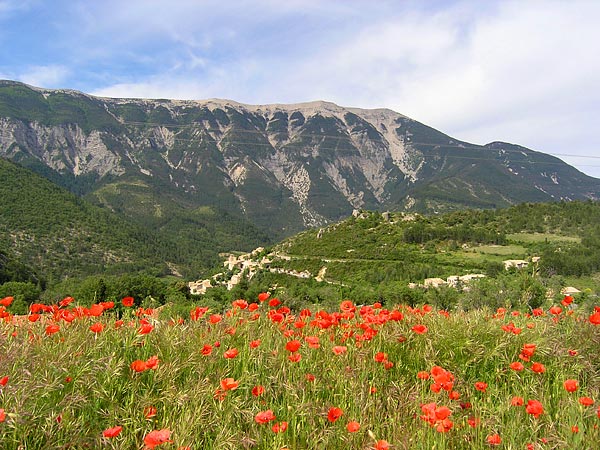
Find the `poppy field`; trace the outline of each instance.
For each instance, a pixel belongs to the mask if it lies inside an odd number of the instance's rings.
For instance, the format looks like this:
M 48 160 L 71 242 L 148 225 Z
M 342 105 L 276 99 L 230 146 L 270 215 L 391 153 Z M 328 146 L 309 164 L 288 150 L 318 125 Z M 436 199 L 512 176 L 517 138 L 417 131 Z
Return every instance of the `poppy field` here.
M 237 300 L 222 312 L 197 305 L 186 317 L 168 317 L 138 306 L 132 297 L 82 307 L 70 296 L 53 305 L 31 304 L 28 316 L 13 316 L 10 311 L 11 296 L 0 300 L 0 448 L 5 449 L 374 449 L 470 449 L 493 448 L 528 449 L 592 449 L 600 447 L 600 306 L 575 305 L 571 296 L 548 308 L 525 312 L 502 309 L 446 312 L 427 305 L 409 306 L 356 305 L 345 299 L 334 312 L 315 308 L 293 311 L 267 292 L 255 299 Z

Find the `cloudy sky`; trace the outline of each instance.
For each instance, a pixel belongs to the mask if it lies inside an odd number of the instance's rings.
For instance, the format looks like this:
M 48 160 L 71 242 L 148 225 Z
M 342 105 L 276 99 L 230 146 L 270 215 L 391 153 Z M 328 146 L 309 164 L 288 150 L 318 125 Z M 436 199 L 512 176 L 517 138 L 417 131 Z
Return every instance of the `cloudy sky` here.
M 346 106 L 369 108 L 388 107 L 462 140 L 482 144 L 496 140 L 512 142 L 559 157 L 586 173 L 600 178 L 600 0 L 543 1 L 459 0 L 217 0 L 0 0 L 0 78 L 18 80 L 40 87 L 74 89 L 101 96 L 192 99 L 225 98 L 251 104 L 303 102 L 320 99 Z

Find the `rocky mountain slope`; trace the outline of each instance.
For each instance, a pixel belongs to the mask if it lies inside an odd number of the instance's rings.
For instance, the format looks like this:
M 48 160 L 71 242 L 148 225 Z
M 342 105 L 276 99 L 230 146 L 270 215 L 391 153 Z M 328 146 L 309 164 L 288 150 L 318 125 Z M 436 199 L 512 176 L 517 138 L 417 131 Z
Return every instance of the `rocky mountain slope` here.
M 278 237 L 343 218 L 358 208 L 380 210 L 444 211 L 468 207 L 493 208 L 525 201 L 600 198 L 600 180 L 591 178 L 556 158 L 515 145 L 497 142 L 482 146 L 465 143 L 393 111 L 384 109 L 368 110 L 341 107 L 331 103 L 315 102 L 291 105 L 245 105 L 226 100 L 189 101 L 99 98 L 73 91 L 41 89 L 10 81 L 0 81 L 0 155 L 29 167 L 77 193 L 135 219 L 146 221 L 158 220 L 167 205 L 179 205 L 182 209 L 204 206 L 242 216 Z

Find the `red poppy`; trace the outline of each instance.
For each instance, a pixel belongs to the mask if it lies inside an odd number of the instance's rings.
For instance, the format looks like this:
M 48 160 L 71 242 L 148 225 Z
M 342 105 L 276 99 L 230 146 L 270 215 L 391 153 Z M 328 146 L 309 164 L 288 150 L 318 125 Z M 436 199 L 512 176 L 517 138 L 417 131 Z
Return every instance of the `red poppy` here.
M 589 316 L 589 322 L 595 325 L 600 325 L 600 312 L 598 311 L 595 312 Z
M 343 410 L 341 408 L 335 407 L 331 407 L 328 412 L 328 421 L 333 423 L 334 422 L 338 420 L 343 414 Z
M 143 411 L 144 416 L 147 420 L 152 418 L 156 416 L 157 414 L 157 408 L 153 406 L 146 406 Z
M 8 296 L 1 299 L 0 300 L 0 305 L 5 307 L 9 307 L 12 303 L 14 299 L 14 297 L 10 296 Z
M 103 314 L 105 307 L 101 304 L 94 304 L 89 308 L 87 316 L 88 315 L 93 317 L 97 317 Z
M 374 450 L 387 450 L 390 448 L 390 444 L 385 440 L 378 440 L 375 445 L 374 448 Z
M 265 424 L 276 419 L 276 417 L 271 409 L 266 411 L 263 411 L 256 414 L 255 418 L 255 422 L 261 424 Z
M 295 353 L 290 355 L 289 354 L 288 358 L 290 361 L 296 363 L 300 361 L 301 359 L 301 354 L 299 353 Z
M 340 303 L 340 310 L 343 312 L 349 312 L 354 313 L 356 309 L 352 301 L 348 300 L 345 300 Z
M 128 307 L 132 307 L 134 304 L 134 298 L 129 296 L 123 298 L 122 301 L 123 306 Z
M 429 372 L 425 371 L 419 371 L 417 374 L 417 378 L 421 379 L 422 380 L 426 380 L 430 378 L 430 376 Z
M 578 353 L 578 351 L 573 349 L 569 349 L 568 352 L 569 355 L 572 356 L 576 356 Z
M 411 328 L 413 332 L 417 333 L 418 334 L 423 334 L 427 332 L 428 330 L 426 326 L 422 324 L 417 324 L 419 325 L 416 325 Z
M 138 330 L 138 334 L 145 335 L 145 334 L 149 334 L 154 328 L 155 327 L 151 324 L 147 322 L 142 322 L 139 329 Z
M 0 408 L 0 423 L 5 421 L 6 418 L 6 414 L 4 409 Z
M 486 440 L 489 445 L 494 445 L 494 446 L 502 444 L 501 443 L 501 438 L 499 434 L 495 434 L 487 436 Z
M 6 386 L 6 384 L 7 384 L 9 380 L 9 376 L 5 376 L 1 378 L 0 379 L 0 385 L 2 386 Z
M 468 425 L 472 428 L 477 428 L 477 425 L 478 427 L 480 423 L 480 419 L 475 417 L 469 417 L 467 420 Z
M 294 352 L 298 351 L 301 345 L 301 342 L 298 340 L 291 340 L 286 343 L 286 350 L 287 350 L 293 353 Z
M 223 356 L 227 359 L 231 359 L 235 358 L 238 354 L 239 353 L 237 349 L 235 347 L 224 352 Z
M 554 315 L 556 316 L 561 314 L 562 313 L 562 309 L 560 306 L 554 305 L 549 310 L 550 314 Z
M 590 406 L 594 404 L 594 400 L 592 398 L 588 397 L 580 397 L 578 400 L 580 404 L 581 404 L 584 406 Z
M 484 382 L 475 382 L 474 387 L 475 385 L 475 389 L 482 392 L 486 392 L 486 390 L 488 386 L 488 384 Z
M 205 344 L 201 350 L 201 354 L 205 356 L 207 356 L 211 354 L 212 353 L 212 349 L 213 347 L 209 344 Z
M 513 370 L 517 371 L 521 371 L 524 370 L 524 365 L 520 362 L 517 361 L 510 364 L 509 367 Z
M 236 390 L 240 383 L 233 378 L 226 378 L 220 381 L 221 388 L 225 391 L 232 390 Z
M 529 399 L 526 406 L 526 411 L 527 413 L 532 415 L 536 418 L 537 418 L 544 412 L 543 405 L 537 400 L 533 400 Z
M 576 425 L 574 425 L 571 427 L 571 431 L 574 433 L 579 433 L 579 431 L 580 431 L 578 426 Z
M 537 373 L 544 373 L 545 371 L 546 370 L 544 365 L 540 363 L 536 362 L 534 362 L 531 367 L 531 370 Z
M 286 431 L 288 427 L 288 422 L 284 421 L 281 422 L 273 424 L 272 429 L 273 432 L 278 433 L 282 433 Z
M 135 360 L 130 364 L 131 369 L 138 373 L 145 371 L 147 369 L 146 362 L 141 360 Z
M 240 309 L 245 309 L 248 307 L 248 303 L 246 300 L 240 299 L 238 299 L 232 302 L 232 306 L 236 307 Z
M 144 438 L 144 443 L 146 446 L 146 448 L 153 449 L 157 446 L 166 443 L 173 441 L 169 439 L 171 431 L 167 429 L 162 429 L 160 430 L 154 430 L 147 434 Z
M 353 433 L 359 431 L 360 427 L 360 425 L 358 422 L 354 421 L 351 421 L 347 423 L 346 428 L 348 432 Z
M 211 324 L 215 324 L 220 322 L 222 320 L 222 316 L 218 314 L 213 314 L 209 316 L 209 321 Z
M 306 341 L 309 347 L 315 349 L 320 347 L 319 338 L 315 336 L 308 336 L 306 337 L 305 338 L 305 342 Z
M 333 353 L 337 355 L 339 355 L 343 354 L 347 352 L 347 347 L 345 346 L 334 346 L 332 349 Z
M 156 370 L 158 366 L 159 362 L 159 360 L 157 356 L 155 355 L 153 356 L 151 356 L 145 363 L 147 369 L 149 369 Z
M 280 300 L 276 298 L 271 298 L 273 299 L 269 300 L 269 306 L 274 308 L 280 305 L 281 303 L 281 301 Z
M 574 379 L 566 379 L 564 383 L 564 388 L 569 392 L 575 392 L 578 388 L 578 381 Z
M 258 299 L 260 302 L 264 302 L 265 301 L 269 298 L 270 294 L 271 293 L 263 292 L 258 295 Z
M 60 326 L 59 326 L 55 324 L 51 324 L 46 327 L 45 332 L 48 336 L 49 335 L 56 333 L 60 330 Z
M 28 320 L 33 323 L 34 322 L 38 321 L 40 317 L 40 314 L 34 313 L 35 314 L 31 314 L 28 316 Z
M 249 344 L 251 348 L 256 348 L 260 346 L 261 342 L 261 340 L 252 340 Z
M 104 437 L 109 438 L 113 438 L 117 436 L 121 433 L 122 429 L 122 426 L 116 426 L 111 428 L 105 429 L 102 433 Z
M 518 396 L 514 396 L 511 400 L 511 405 L 514 406 L 523 406 L 524 402 L 524 400 L 522 397 Z
M 262 385 L 258 385 L 254 387 L 253 388 L 251 392 L 253 396 L 258 397 L 264 394 L 265 390 L 265 389 Z
M 104 325 L 101 323 L 95 323 L 89 327 L 90 331 L 91 331 L 97 334 L 103 331 L 104 329 Z
M 305 375 L 305 379 L 309 382 L 314 382 L 316 378 L 313 374 L 308 373 Z
M 259 308 L 259 304 L 253 302 L 248 305 L 248 309 L 250 312 L 254 312 L 255 311 Z

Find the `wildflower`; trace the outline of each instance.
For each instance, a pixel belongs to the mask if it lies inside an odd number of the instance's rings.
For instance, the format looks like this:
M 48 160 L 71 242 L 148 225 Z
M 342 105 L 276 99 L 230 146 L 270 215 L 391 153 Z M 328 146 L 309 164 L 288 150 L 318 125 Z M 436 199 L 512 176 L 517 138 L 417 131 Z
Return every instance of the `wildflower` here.
M 248 302 L 246 300 L 240 299 L 238 299 L 232 302 L 232 307 L 236 307 L 243 310 L 244 308 L 245 310 L 248 306 Z
M 232 390 L 236 390 L 240 383 L 233 378 L 226 378 L 220 381 L 221 388 L 225 391 Z
M 315 349 L 320 347 L 319 340 L 319 338 L 315 336 L 309 336 L 305 337 L 305 341 L 306 341 L 309 347 Z
M 527 413 L 532 415 L 536 418 L 537 418 L 544 412 L 543 405 L 539 401 L 529 399 L 526 406 L 526 411 Z
M 417 324 L 419 325 L 416 325 L 411 328 L 413 332 L 417 333 L 418 334 L 423 334 L 427 332 L 428 330 L 426 326 L 422 324 Z
M 475 386 L 475 389 L 482 392 L 486 392 L 486 390 L 488 386 L 488 384 L 484 382 L 476 382 L 474 386 Z
M 331 407 L 328 412 L 328 421 L 332 423 L 336 421 L 343 415 L 343 411 L 341 408 L 335 407 Z
M 569 355 L 572 356 L 576 356 L 578 353 L 578 351 L 573 349 L 569 349 L 568 352 Z
M 501 438 L 499 434 L 494 434 L 493 435 L 489 435 L 486 439 L 488 444 L 491 445 L 500 445 L 501 443 Z
M 209 316 L 209 323 L 214 324 L 216 324 L 222 321 L 222 316 L 218 314 L 213 314 Z
M 557 316 L 561 314 L 562 313 L 562 309 L 560 306 L 554 305 L 549 310 L 550 314 Z
M 251 340 L 249 344 L 251 348 L 256 348 L 260 346 L 261 342 L 260 338 L 259 340 Z
M 374 448 L 374 450 L 387 450 L 390 448 L 390 444 L 385 440 L 378 440 L 375 445 Z
M 332 349 L 333 353 L 336 355 L 340 355 L 346 353 L 347 349 L 347 347 L 345 346 L 334 346 Z
M 154 328 L 155 327 L 151 324 L 147 322 L 142 322 L 139 329 L 138 330 L 138 334 L 145 335 L 145 334 L 149 334 Z
M 101 323 L 95 323 L 89 327 L 90 331 L 97 334 L 103 331 L 104 329 L 104 325 Z
M 295 363 L 300 361 L 301 359 L 301 354 L 299 353 L 295 353 L 290 355 L 289 354 L 288 358 L 290 361 Z
M 262 385 L 258 385 L 254 387 L 253 388 L 251 391 L 252 395 L 256 397 L 263 395 L 265 391 L 265 389 Z
M 314 382 L 316 378 L 313 374 L 307 373 L 305 376 L 306 381 L 310 382 Z
M 354 421 L 351 421 L 347 423 L 346 428 L 348 432 L 353 433 L 359 431 L 360 427 L 360 425 L 358 422 Z
M 256 414 L 255 418 L 255 422 L 261 424 L 265 424 L 276 419 L 276 417 L 271 409 L 266 411 L 263 411 Z
M 472 428 L 476 428 L 480 423 L 480 419 L 475 417 L 469 417 L 467 420 L 468 425 Z
M 102 433 L 104 437 L 109 438 L 113 438 L 117 436 L 121 433 L 122 429 L 122 426 L 116 426 L 111 428 L 105 429 Z
M 545 371 L 546 370 L 544 365 L 540 363 L 536 362 L 534 362 L 531 367 L 531 370 L 537 373 L 544 373 Z
M 287 342 L 285 347 L 288 351 L 293 353 L 299 350 L 300 346 L 301 346 L 301 342 L 297 340 L 292 340 Z
M 212 352 L 213 347 L 209 344 L 205 344 L 201 350 L 201 354 L 205 356 L 209 356 Z
M 521 371 L 524 370 L 524 365 L 520 362 L 517 361 L 510 364 L 509 367 L 513 370 L 517 371 Z
M 417 374 L 417 378 L 421 379 L 422 380 L 426 380 L 430 378 L 429 372 L 425 371 L 419 371 Z
M 126 307 L 130 307 L 134 306 L 134 298 L 129 296 L 128 297 L 124 297 L 122 300 L 122 305 Z
M 580 397 L 578 400 L 581 405 L 586 406 L 590 406 L 594 404 L 594 400 L 592 398 L 588 397 Z
M 0 300 L 0 305 L 5 307 L 9 307 L 12 303 L 14 299 L 14 297 L 10 296 L 8 296 L 1 299 Z
M 123 327 L 124 321 L 120 319 L 118 320 L 116 320 L 114 325 L 115 329 L 117 329 L 121 327 L 122 325 Z
M 0 423 L 5 421 L 6 418 L 6 414 L 4 409 L 0 408 Z
M 349 312 L 354 313 L 356 309 L 352 301 L 348 300 L 345 300 L 340 303 L 340 311 L 345 312 Z
M 374 357 L 374 360 L 377 362 L 382 363 L 387 360 L 388 356 L 387 353 L 382 352 L 378 352 Z
M 522 397 L 518 396 L 514 396 L 511 400 L 511 405 L 514 406 L 523 406 L 524 402 L 524 400 Z
M 576 425 L 574 425 L 571 427 L 571 431 L 574 433 L 579 433 L 579 431 L 580 431 L 578 426 Z
M 231 359 L 235 358 L 238 354 L 239 353 L 237 349 L 235 347 L 224 352 L 223 356 L 227 359 Z
M 0 386 L 6 386 L 9 380 L 9 376 L 5 376 L 1 378 L 0 379 Z
M 132 370 L 138 373 L 140 373 L 146 370 L 147 369 L 146 362 L 141 360 L 136 360 L 132 362 L 130 366 Z
M 271 298 L 273 299 L 269 300 L 269 306 L 274 308 L 280 305 L 281 303 L 281 301 L 280 300 L 276 298 Z
M 56 333 L 60 330 L 60 326 L 55 324 L 51 324 L 46 327 L 45 332 L 48 336 L 49 335 Z
M 105 307 L 101 304 L 93 304 L 89 309 L 87 315 L 88 315 L 92 317 L 97 317 L 101 315 L 104 311 Z
M 281 422 L 273 424 L 272 429 L 273 432 L 278 433 L 282 433 L 286 431 L 288 427 L 288 422 L 284 421 Z
M 144 416 L 146 420 L 150 419 L 156 416 L 157 414 L 157 408 L 153 406 L 146 406 L 143 411 Z
M 160 430 L 154 430 L 147 434 L 144 438 L 144 443 L 148 449 L 153 449 L 157 446 L 169 442 L 173 441 L 169 439 L 171 431 L 167 429 L 162 429 Z
M 569 392 L 575 392 L 578 388 L 578 381 L 574 379 L 567 379 L 566 381 L 565 379 L 564 386 L 565 390 Z
M 589 316 L 589 322 L 595 325 L 600 325 L 600 313 L 599 311 L 595 311 L 594 313 Z
M 258 299 L 260 302 L 264 302 L 265 301 L 269 298 L 270 294 L 271 293 L 263 292 L 258 295 Z

